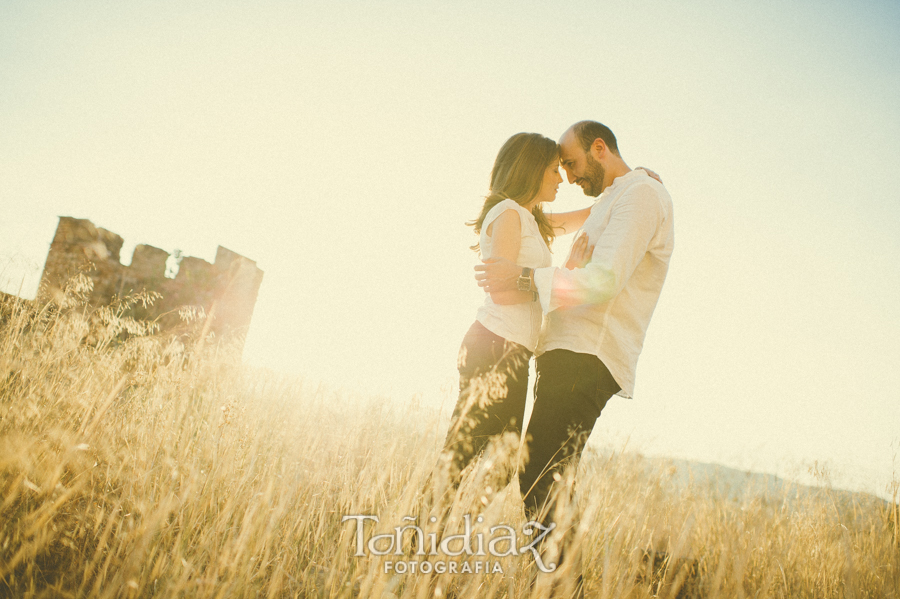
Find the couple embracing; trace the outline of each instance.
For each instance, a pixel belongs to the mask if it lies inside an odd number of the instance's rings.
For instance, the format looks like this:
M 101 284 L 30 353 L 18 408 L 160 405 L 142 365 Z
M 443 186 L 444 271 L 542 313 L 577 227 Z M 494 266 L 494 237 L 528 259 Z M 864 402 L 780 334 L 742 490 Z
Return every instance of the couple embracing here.
M 620 155 L 615 136 L 605 125 L 585 120 L 570 127 L 557 142 L 535 133 L 521 133 L 510 138 L 499 151 L 492 170 L 490 192 L 474 225 L 483 264 L 476 267 L 478 283 L 488 293 L 464 339 L 459 353 L 460 393 L 441 456 L 454 491 L 462 471 L 493 439 L 521 437 L 526 403 L 529 359 L 536 354 L 534 406 L 522 443 L 523 463 L 508 468 L 509 475 L 517 469 L 527 519 L 550 525 L 554 516 L 554 504 L 565 490 L 564 470 L 576 466 L 586 442 L 607 401 L 615 394 L 632 398 L 636 365 L 650 320 L 663 285 L 673 247 L 673 209 L 670 196 L 653 172 L 629 168 Z M 543 205 L 554 200 L 561 180 L 560 166 L 569 180 L 597 199 L 590 207 L 570 213 L 544 213 Z M 553 267 L 549 248 L 555 235 L 579 232 L 564 267 Z

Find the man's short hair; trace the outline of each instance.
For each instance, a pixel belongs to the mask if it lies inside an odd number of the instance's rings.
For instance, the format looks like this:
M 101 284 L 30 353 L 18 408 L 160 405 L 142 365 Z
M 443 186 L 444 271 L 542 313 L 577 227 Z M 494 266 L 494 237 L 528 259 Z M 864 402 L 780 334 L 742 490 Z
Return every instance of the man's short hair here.
M 608 148 L 616 155 L 621 157 L 617 146 L 617 142 L 614 134 L 607 126 L 595 121 L 586 120 L 576 123 L 572 128 L 574 133 L 584 151 L 587 153 L 594 141 L 598 138 L 602 139 Z

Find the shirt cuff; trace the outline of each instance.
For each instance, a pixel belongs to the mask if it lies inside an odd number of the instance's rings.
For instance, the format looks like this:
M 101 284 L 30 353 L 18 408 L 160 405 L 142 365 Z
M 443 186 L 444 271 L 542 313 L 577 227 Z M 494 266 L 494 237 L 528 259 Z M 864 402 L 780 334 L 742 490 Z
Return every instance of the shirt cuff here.
M 534 270 L 534 282 L 538 292 L 542 309 L 545 313 L 549 313 L 551 309 L 552 284 L 554 275 L 557 267 L 543 267 Z

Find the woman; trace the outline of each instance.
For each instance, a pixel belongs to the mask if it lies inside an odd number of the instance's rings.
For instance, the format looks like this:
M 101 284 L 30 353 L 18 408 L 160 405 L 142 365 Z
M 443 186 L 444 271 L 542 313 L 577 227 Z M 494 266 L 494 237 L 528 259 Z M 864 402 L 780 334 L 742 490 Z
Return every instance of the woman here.
M 447 492 L 455 492 L 462 470 L 491 441 L 511 432 L 514 445 L 518 443 L 525 411 L 528 377 L 528 362 L 537 345 L 542 319 L 541 305 L 532 291 L 491 292 L 476 314 L 476 319 L 463 339 L 459 354 L 460 392 L 442 453 L 443 465 L 447 472 Z M 478 218 L 468 223 L 481 237 L 473 249 L 481 253 L 482 258 L 504 257 L 523 267 L 534 268 L 551 266 L 550 246 L 557 230 L 567 234 L 580 228 L 590 212 L 589 208 L 573 212 L 550 215 L 543 213 L 542 204 L 554 201 L 562 178 L 559 171 L 559 147 L 554 141 L 535 133 L 520 133 L 511 137 L 498 152 L 491 174 L 490 189 Z M 497 470 L 494 489 L 505 487 L 512 474 L 512 462 L 507 456 L 505 465 Z

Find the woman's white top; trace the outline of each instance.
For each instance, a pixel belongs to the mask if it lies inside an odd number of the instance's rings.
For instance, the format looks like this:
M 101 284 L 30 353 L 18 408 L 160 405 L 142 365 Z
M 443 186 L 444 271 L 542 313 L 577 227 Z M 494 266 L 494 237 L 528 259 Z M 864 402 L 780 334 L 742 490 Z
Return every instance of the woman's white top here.
M 534 353 L 542 324 L 542 309 L 539 301 L 508 305 L 497 305 L 491 299 L 490 294 L 486 294 L 485 302 L 478 310 L 476 319 L 490 331 L 505 339 L 522 345 Z M 490 224 L 506 210 L 515 210 L 519 213 L 521 224 L 521 240 L 519 253 L 515 263 L 522 267 L 539 268 L 552 266 L 551 252 L 541 235 L 534 216 L 527 210 L 511 199 L 504 199 L 492 208 L 487 214 L 482 225 L 479 244 L 482 259 L 492 257 L 492 237 L 486 233 Z

